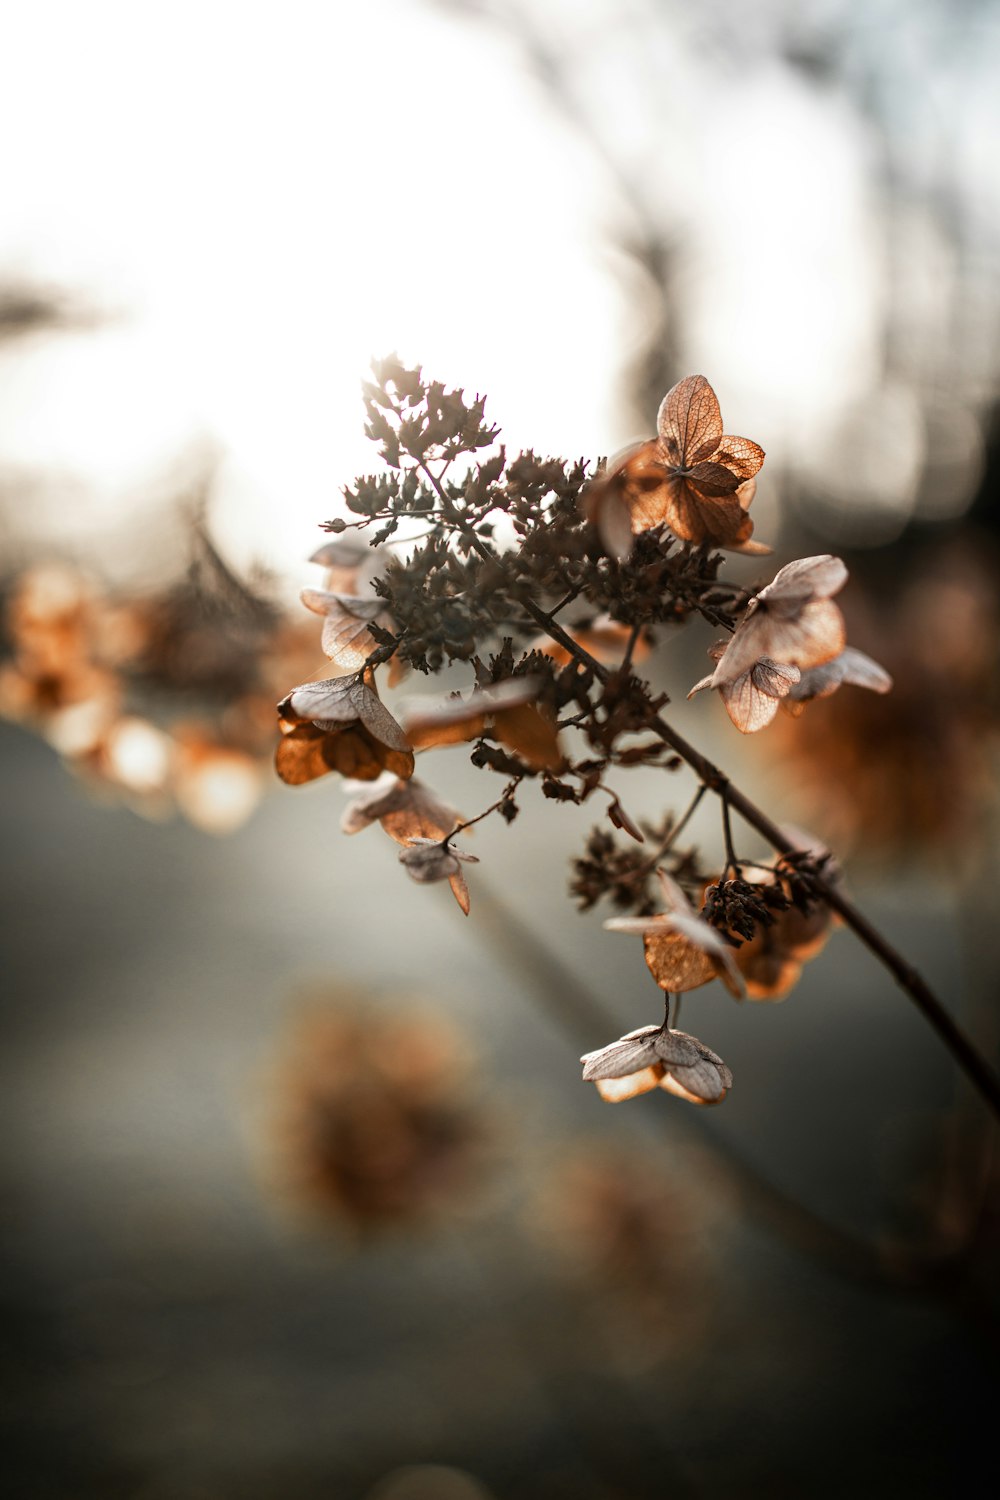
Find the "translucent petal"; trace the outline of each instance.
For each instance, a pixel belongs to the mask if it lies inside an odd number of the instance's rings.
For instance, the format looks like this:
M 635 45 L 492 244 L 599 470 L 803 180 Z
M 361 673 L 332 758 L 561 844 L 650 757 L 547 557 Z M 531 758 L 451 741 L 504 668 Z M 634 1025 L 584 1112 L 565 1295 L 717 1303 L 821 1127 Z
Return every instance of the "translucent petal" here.
M 594 1081 L 599 1078 L 619 1078 L 656 1063 L 655 1039 L 660 1035 L 661 1027 L 649 1026 L 630 1033 L 605 1047 L 581 1057 L 584 1081 Z
M 657 416 L 657 428 L 671 463 L 687 465 L 694 461 L 694 457 L 711 441 L 713 450 L 724 433 L 719 404 L 714 391 L 704 376 L 697 375 L 685 378 L 672 388 L 663 399 Z
M 609 1079 L 603 1078 L 595 1080 L 596 1086 L 602 1098 L 607 1102 L 621 1102 L 651 1091 L 661 1083 L 661 1069 L 657 1067 L 649 1067 L 622 1078 Z

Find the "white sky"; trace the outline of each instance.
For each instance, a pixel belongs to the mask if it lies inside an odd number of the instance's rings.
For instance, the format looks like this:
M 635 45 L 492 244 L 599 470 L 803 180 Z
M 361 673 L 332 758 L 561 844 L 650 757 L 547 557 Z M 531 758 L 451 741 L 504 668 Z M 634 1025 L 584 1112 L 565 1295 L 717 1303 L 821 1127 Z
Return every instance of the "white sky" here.
M 617 382 L 641 335 L 606 234 L 619 209 L 610 176 L 551 105 L 495 29 L 458 23 L 415 0 L 349 6 L 310 0 L 287 3 L 35 0 L 7 12 L 0 112 L 0 276 L 22 273 L 82 288 L 127 317 L 102 334 L 13 347 L 0 362 L 0 464 L 69 479 L 64 496 L 50 487 L 17 516 L 21 534 L 38 538 L 87 529 L 95 537 L 137 502 L 144 483 L 200 432 L 219 443 L 228 460 L 216 526 L 234 560 L 260 559 L 296 578 L 342 483 L 371 464 L 358 392 L 371 355 L 397 350 L 443 380 L 487 392 L 507 441 L 573 456 L 611 451 L 632 435 L 617 426 Z M 685 354 L 718 388 L 728 429 L 756 437 L 780 465 L 837 438 L 844 412 L 880 380 L 878 318 L 884 275 L 867 135 L 847 108 L 774 60 L 727 73 L 704 109 L 707 58 L 695 50 L 671 64 L 672 85 L 649 115 L 648 186 L 664 222 L 675 218 L 689 249 Z M 873 466 L 890 495 L 910 485 L 920 433 L 898 427 L 891 450 Z M 608 26 L 604 0 L 580 1 L 580 17 Z M 633 141 L 643 115 L 634 98 L 620 116 Z M 629 81 L 607 47 L 608 78 Z

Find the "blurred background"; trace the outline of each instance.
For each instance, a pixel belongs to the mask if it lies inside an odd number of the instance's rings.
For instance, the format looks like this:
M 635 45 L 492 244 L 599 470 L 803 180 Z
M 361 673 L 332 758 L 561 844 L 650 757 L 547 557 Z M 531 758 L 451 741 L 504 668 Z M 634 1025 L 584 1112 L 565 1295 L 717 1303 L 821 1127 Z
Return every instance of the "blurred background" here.
M 666 641 L 649 667 L 678 724 L 780 818 L 803 824 L 843 853 L 856 900 L 925 974 L 984 1050 L 996 1054 L 1000 391 L 1000 7 L 992 0 L 706 0 L 696 8 L 659 0 L 386 0 L 375 6 L 35 2 L 7 13 L 0 99 L 0 710 L 3 985 L 2 1130 L 5 1467 L 28 1500 L 638 1500 L 661 1496 L 948 1494 L 986 1450 L 995 1403 L 997 1198 L 991 1127 L 921 1019 L 849 933 L 836 932 L 785 1005 L 737 1007 L 715 986 L 686 1000 L 684 1023 L 727 1058 L 737 1083 L 723 1110 L 699 1113 L 664 1095 L 612 1110 L 579 1081 L 578 1054 L 661 1015 L 639 948 L 567 902 L 567 865 L 597 814 L 532 799 L 516 825 L 478 828 L 468 921 L 443 887 L 409 886 L 380 831 L 343 838 L 339 786 L 279 787 L 271 772 L 274 701 L 320 665 L 317 623 L 296 604 L 341 485 L 372 466 L 358 391 L 372 358 L 394 349 L 446 383 L 484 392 L 509 448 L 592 458 L 651 433 L 660 396 L 685 373 L 707 374 L 727 425 L 768 450 L 753 517 L 777 560 L 835 550 L 852 569 L 843 600 L 851 640 L 889 667 L 897 686 L 887 699 L 849 689 L 745 742 L 711 701 L 683 702 L 713 636 L 706 625 Z M 470 816 L 493 786 L 456 751 L 427 753 L 420 774 Z M 683 810 L 693 790 L 685 777 L 639 772 L 625 802 L 635 817 Z M 718 853 L 717 813 L 702 807 L 691 836 Z M 763 582 L 771 564 L 734 558 L 729 576 Z

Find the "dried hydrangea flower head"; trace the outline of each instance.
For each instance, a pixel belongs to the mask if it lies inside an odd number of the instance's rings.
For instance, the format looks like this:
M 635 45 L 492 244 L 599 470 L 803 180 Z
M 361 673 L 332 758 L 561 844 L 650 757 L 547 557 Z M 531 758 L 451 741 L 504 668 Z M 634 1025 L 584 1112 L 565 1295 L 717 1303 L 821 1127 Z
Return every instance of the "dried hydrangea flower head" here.
M 750 600 L 745 614 L 729 642 L 716 643 L 709 652 L 716 662 L 714 671 L 691 688 L 688 698 L 708 688 L 718 690 L 731 720 L 742 733 L 753 733 L 772 722 L 780 705 L 797 715 L 811 698 L 829 696 L 844 683 L 853 683 L 884 694 L 893 684 L 885 670 L 863 653 L 844 645 L 844 619 L 829 596 L 845 583 L 848 571 L 840 559 L 829 556 L 798 560 L 781 569 L 773 581 Z
M 623 556 L 625 516 L 633 534 L 664 524 L 681 540 L 743 552 L 759 553 L 771 550 L 750 540 L 754 526 L 747 513 L 756 489 L 755 477 L 765 458 L 762 448 L 748 439 L 724 434 L 718 399 L 705 377 L 698 375 L 681 380 L 663 399 L 657 417 L 658 438 L 629 449 L 617 459 L 599 483 L 590 511 L 612 556 Z
M 638 1029 L 606 1047 L 582 1056 L 583 1080 L 595 1083 L 602 1098 L 609 1102 L 622 1102 L 658 1087 L 696 1104 L 721 1103 L 733 1081 L 731 1071 L 718 1055 L 693 1036 L 671 1029 L 665 1024 Z

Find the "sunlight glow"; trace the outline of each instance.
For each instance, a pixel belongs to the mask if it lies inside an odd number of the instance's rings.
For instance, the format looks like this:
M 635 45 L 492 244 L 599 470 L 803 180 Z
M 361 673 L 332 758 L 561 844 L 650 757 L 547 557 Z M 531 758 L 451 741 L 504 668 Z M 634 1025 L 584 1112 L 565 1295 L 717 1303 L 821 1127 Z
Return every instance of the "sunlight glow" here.
M 0 378 L 0 455 L 21 467 L 45 463 L 86 473 L 95 520 L 134 492 L 142 471 L 189 430 L 214 433 L 231 459 L 214 521 L 227 552 L 240 564 L 261 559 L 292 571 L 315 544 L 317 523 L 334 513 L 340 484 L 371 462 L 359 393 L 371 357 L 396 349 L 444 380 L 486 390 L 509 438 L 572 454 L 598 451 L 611 419 L 610 349 L 615 348 L 620 296 L 589 249 L 588 158 L 509 55 L 494 47 L 486 72 L 479 37 L 419 4 L 342 9 L 311 3 L 281 7 L 43 3 L 19 14 L 0 112 L 0 127 L 31 145 L 0 168 L 0 193 L 17 209 L 18 241 L 0 239 L 0 260 L 20 260 L 54 279 L 94 286 L 97 302 L 136 317 L 124 330 L 41 346 Z

